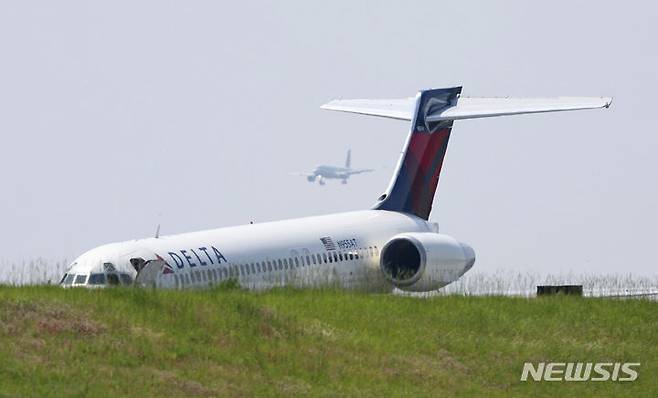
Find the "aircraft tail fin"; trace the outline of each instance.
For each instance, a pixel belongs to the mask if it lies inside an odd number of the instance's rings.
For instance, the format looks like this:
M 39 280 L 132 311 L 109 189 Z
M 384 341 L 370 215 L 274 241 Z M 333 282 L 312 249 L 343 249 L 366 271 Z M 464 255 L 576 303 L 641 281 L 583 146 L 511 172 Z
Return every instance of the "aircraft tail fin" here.
M 612 99 L 605 97 L 514 98 L 476 98 L 460 97 L 462 87 L 453 87 L 420 91 L 415 98 L 396 100 L 337 100 L 321 106 L 325 109 L 406 120 L 411 120 L 411 129 L 394 175 L 387 190 L 372 208 L 413 214 L 424 219 L 428 219 L 443 163 L 454 120 L 533 113 L 587 109 L 606 108 L 610 106 Z
M 421 91 L 416 98 L 416 108 L 410 131 L 405 148 L 398 164 L 397 170 L 386 193 L 381 196 L 375 205 L 374 209 L 397 211 L 414 214 L 424 219 L 428 219 L 447 147 L 452 127 L 452 120 L 432 122 L 426 117 L 445 108 L 455 105 L 461 92 L 461 87 L 450 88 Z
M 351 166 L 351 149 L 348 149 L 347 154 L 346 160 L 345 163 L 345 168 L 348 168 L 348 170 Z

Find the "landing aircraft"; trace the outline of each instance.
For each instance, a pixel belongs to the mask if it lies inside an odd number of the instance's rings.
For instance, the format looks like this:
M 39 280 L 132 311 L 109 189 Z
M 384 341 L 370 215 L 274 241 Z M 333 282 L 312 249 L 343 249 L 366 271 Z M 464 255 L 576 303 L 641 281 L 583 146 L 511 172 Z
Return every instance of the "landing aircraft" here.
M 62 286 L 100 287 L 123 284 L 175 289 L 203 288 L 231 279 L 237 280 L 241 286 L 252 289 L 265 289 L 280 286 L 312 287 L 329 286 L 377 292 L 390 292 L 395 288 L 407 291 L 425 292 L 438 289 L 456 280 L 471 268 L 475 261 L 475 252 L 470 246 L 438 231 L 438 225 L 428 221 L 451 131 L 455 120 L 533 113 L 602 108 L 610 107 L 611 98 L 573 97 L 534 99 L 460 97 L 462 87 L 422 90 L 413 98 L 398 100 L 339 100 L 330 102 L 321 108 L 332 110 L 411 121 L 411 128 L 395 172 L 388 187 L 370 209 L 274 222 L 246 225 L 109 244 L 95 248 L 79 256 L 72 264 L 62 279 Z
M 351 168 L 351 150 L 348 150 L 346 160 L 344 167 L 327 165 L 318 165 L 311 173 L 295 172 L 290 174 L 295 175 L 305 176 L 308 182 L 317 182 L 321 185 L 325 185 L 325 179 L 340 179 L 343 184 L 347 184 L 348 180 L 351 175 L 364 173 L 374 171 L 371 169 L 355 169 Z

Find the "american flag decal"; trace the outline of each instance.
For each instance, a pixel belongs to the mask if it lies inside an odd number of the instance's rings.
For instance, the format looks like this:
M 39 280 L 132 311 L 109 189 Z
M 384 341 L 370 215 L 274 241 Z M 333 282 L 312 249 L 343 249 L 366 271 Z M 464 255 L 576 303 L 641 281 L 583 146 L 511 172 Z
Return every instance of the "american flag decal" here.
M 336 247 L 333 241 L 330 237 L 321 237 L 320 239 L 324 246 L 327 251 L 332 250 L 336 250 Z

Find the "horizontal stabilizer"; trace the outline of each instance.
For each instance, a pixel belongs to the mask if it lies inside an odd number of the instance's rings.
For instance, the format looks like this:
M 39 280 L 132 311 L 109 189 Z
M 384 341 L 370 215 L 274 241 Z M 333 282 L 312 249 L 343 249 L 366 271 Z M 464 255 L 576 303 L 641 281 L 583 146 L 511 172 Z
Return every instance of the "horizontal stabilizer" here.
M 426 122 L 433 122 L 511 115 L 589 109 L 608 108 L 613 100 L 609 97 L 565 97 L 543 98 L 481 97 L 459 97 L 454 105 L 446 107 L 437 107 L 437 112 L 426 115 Z M 404 99 L 378 100 L 365 99 L 345 100 L 335 100 L 323 105 L 322 109 L 369 115 L 404 120 L 411 120 L 415 111 L 416 98 L 412 97 Z

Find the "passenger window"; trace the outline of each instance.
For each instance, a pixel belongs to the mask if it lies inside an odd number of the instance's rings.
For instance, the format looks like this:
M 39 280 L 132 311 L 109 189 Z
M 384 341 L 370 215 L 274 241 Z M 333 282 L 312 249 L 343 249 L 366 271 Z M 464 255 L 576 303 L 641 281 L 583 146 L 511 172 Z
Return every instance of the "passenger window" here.
M 311 256 L 313 264 L 316 265 L 317 263 L 316 259 L 316 255 L 314 254 L 311 255 Z
M 343 255 L 341 251 L 339 254 L 339 258 L 342 263 L 343 260 Z
M 108 275 L 107 273 L 107 279 L 108 285 L 114 286 L 119 285 L 119 279 L 118 275 L 113 273 L 109 273 Z
M 326 264 L 328 262 L 326 253 L 322 253 L 323 262 Z
M 257 262 L 256 265 L 256 269 L 258 273 L 261 273 L 261 266 L 259 262 Z
M 337 262 L 338 262 L 338 256 L 336 252 L 334 252 L 333 255 L 334 261 Z
M 281 270 L 283 269 L 282 261 L 280 258 L 278 261 L 277 259 L 278 265 L 278 269 Z
M 298 267 L 299 267 L 299 258 L 297 257 L 294 258 L 295 266 Z
M 89 278 L 88 284 L 91 285 L 104 285 L 106 281 L 105 274 L 91 274 Z
M 329 263 L 333 263 L 333 261 L 332 254 L 330 253 L 328 254 L 329 262 Z
M 87 279 L 87 275 L 77 275 L 75 279 L 75 284 L 85 284 L 85 283 Z
M 354 255 L 351 251 L 349 254 L 349 260 L 353 260 L 354 259 Z
M 64 281 L 64 285 L 70 285 L 72 284 L 75 277 L 75 275 L 73 274 L 68 274 L 65 279 Z
M 306 255 L 306 265 L 310 265 L 311 264 L 310 260 L 310 256 L 308 255 Z
M 287 271 L 288 267 L 288 259 L 283 259 L 284 269 L 286 269 Z M 292 261 L 290 264 L 292 265 Z

